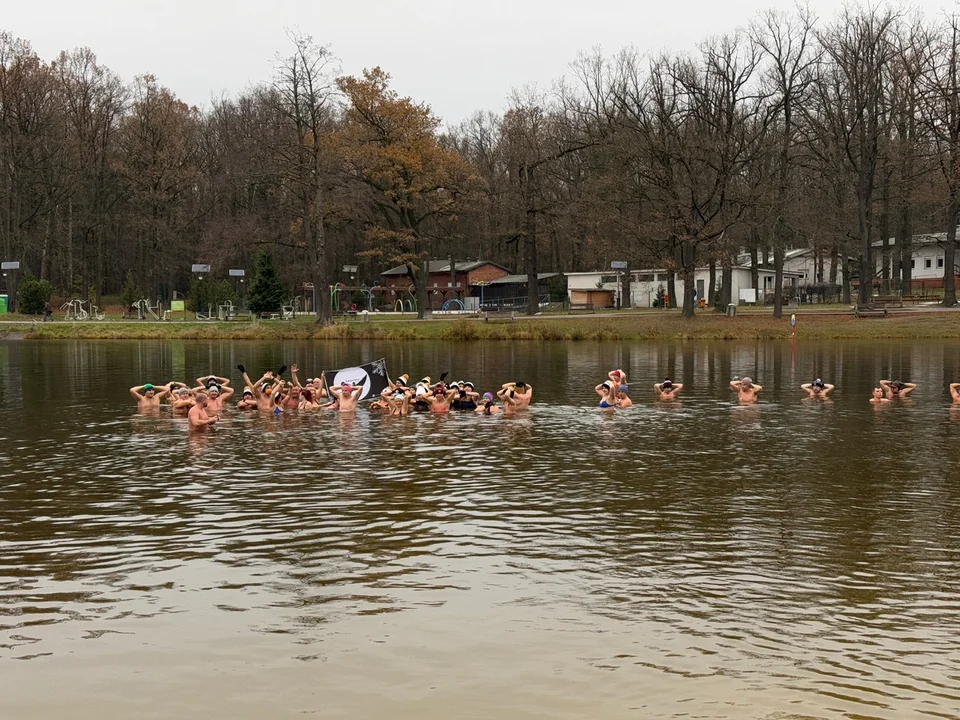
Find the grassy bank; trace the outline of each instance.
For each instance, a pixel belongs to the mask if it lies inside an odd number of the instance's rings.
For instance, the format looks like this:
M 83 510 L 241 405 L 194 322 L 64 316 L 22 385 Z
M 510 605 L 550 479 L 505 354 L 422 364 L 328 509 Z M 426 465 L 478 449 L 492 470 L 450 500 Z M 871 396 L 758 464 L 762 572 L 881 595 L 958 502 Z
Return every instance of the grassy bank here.
M 3 324 L 0 328 L 0 338 L 17 339 L 252 339 L 332 340 L 373 339 L 408 341 L 427 339 L 460 341 L 551 340 L 586 340 L 787 339 L 792 335 L 789 318 L 777 320 L 768 314 L 743 314 L 733 319 L 707 311 L 688 321 L 675 312 L 612 313 L 606 316 L 567 316 L 535 318 L 519 318 L 514 322 L 487 322 L 474 318 L 449 318 L 420 321 L 393 318 L 363 322 L 351 319 L 329 327 L 318 327 L 308 317 L 289 321 L 144 323 L 113 321 L 58 322 L 27 324 Z M 826 315 L 798 314 L 797 335 L 799 339 L 931 339 L 960 338 L 960 312 L 907 312 L 883 318 L 857 318 L 851 315 Z

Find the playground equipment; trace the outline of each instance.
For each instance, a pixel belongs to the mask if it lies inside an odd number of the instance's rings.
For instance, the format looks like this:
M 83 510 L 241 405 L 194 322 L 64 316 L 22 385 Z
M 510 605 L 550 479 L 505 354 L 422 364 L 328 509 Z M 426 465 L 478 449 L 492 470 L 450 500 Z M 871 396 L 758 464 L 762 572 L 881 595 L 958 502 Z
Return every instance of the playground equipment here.
M 130 307 L 136 311 L 139 320 L 143 320 L 148 319 L 148 316 L 156 320 L 161 320 L 161 300 L 158 298 L 155 305 L 151 305 L 148 299 L 141 299 L 137 301 Z
M 460 300 L 455 298 L 446 301 L 443 305 L 442 308 L 443 311 L 449 311 L 454 309 L 465 310 L 465 304 Z
M 228 320 L 237 313 L 236 312 L 232 302 L 228 300 L 218 306 L 217 316 L 219 320 L 224 321 Z
M 100 320 L 104 320 L 104 314 L 100 312 L 98 307 L 89 301 L 77 299 L 63 303 L 60 309 L 65 311 L 65 319 L 77 321 L 91 319 Z M 89 312 L 84 306 L 90 307 Z

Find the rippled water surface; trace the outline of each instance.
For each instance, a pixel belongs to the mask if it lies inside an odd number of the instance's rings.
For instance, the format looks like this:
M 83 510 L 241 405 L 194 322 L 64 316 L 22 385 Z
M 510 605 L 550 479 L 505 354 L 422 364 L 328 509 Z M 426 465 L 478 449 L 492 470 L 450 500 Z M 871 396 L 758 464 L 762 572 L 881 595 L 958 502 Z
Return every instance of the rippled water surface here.
M 817 718 L 960 718 L 960 409 L 951 408 L 946 385 L 960 376 L 960 343 L 843 343 L 800 347 L 778 344 L 325 344 L 214 342 L 0 342 L 0 718 Z M 126 387 L 217 372 L 237 378 L 236 363 L 259 369 L 297 361 L 307 374 L 386 356 L 390 371 L 472 378 L 481 392 L 517 378 L 533 383 L 536 403 L 526 417 L 321 415 L 254 417 L 233 412 L 212 434 L 188 439 L 183 419 L 138 416 Z M 627 370 L 636 408 L 601 414 L 592 388 L 614 366 Z M 878 409 L 866 402 L 877 378 L 894 376 L 921 384 L 912 401 Z M 759 406 L 738 407 L 726 385 L 732 376 L 749 374 L 765 387 Z M 682 403 L 656 406 L 649 386 L 666 375 L 685 383 Z M 806 402 L 796 386 L 819 376 L 839 386 L 833 402 Z

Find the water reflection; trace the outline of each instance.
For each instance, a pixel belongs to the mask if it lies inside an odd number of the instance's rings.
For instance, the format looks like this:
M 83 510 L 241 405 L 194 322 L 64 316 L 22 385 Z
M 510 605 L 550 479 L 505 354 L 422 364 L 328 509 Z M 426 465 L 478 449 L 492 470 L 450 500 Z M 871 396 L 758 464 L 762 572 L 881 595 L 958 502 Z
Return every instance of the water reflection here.
M 960 716 L 960 504 L 953 470 L 960 459 L 947 387 L 958 344 L 824 344 L 800 349 L 764 344 L 571 344 L 9 343 L 0 357 L 15 358 L 22 396 L 3 395 L 0 406 L 0 664 L 4 665 L 3 717 L 98 716 L 293 717 L 323 711 L 334 717 L 854 717 Z M 236 365 L 276 367 L 293 359 L 312 371 L 386 357 L 390 368 L 422 374 L 451 369 L 489 390 L 507 379 L 525 379 L 536 387 L 532 412 L 518 418 L 469 415 L 393 418 L 363 414 L 262 417 L 232 413 L 210 433 L 188 435 L 184 419 L 137 415 L 125 388 L 174 374 L 191 377 Z M 635 408 L 599 413 L 592 388 L 614 366 L 628 374 Z M 892 374 L 921 384 L 911 403 L 870 405 L 870 388 Z M 754 376 L 765 387 L 759 405 L 740 406 L 728 387 L 733 374 Z M 685 384 L 683 403 L 653 403 L 652 383 L 668 375 Z M 798 385 L 819 376 L 837 385 L 833 402 L 807 402 Z M 194 709 L 181 710 L 163 687 L 180 687 Z M 105 683 L 119 682 L 123 694 L 102 692 Z M 52 673 L 58 678 L 58 694 L 43 682 Z M 12 361 L 0 367 L 4 381 L 14 373 Z

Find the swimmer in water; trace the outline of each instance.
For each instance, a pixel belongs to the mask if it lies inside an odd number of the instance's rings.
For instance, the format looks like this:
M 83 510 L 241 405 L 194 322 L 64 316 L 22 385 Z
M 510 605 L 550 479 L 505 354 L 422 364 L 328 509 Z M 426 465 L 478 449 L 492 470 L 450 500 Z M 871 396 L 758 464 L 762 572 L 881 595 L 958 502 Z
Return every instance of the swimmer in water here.
M 633 406 L 632 400 L 628 397 L 629 386 L 625 383 L 620 383 L 616 388 L 614 392 L 614 399 L 617 408 L 623 409 L 628 408 Z
M 236 406 L 238 410 L 258 410 L 258 404 L 255 397 L 254 391 L 249 387 L 245 387 L 242 394 L 241 399 Z
M 473 411 L 479 414 L 489 415 L 498 414 L 502 412 L 501 408 L 496 405 L 494 396 L 492 392 L 487 392 L 483 395 L 479 406 Z
M 229 387 L 222 388 L 216 384 L 210 384 L 206 391 L 208 397 L 207 410 L 208 414 L 212 414 L 219 415 L 225 407 L 225 403 L 229 402 L 234 394 L 234 389 Z
M 533 387 L 522 381 L 505 383 L 497 394 L 500 399 L 505 401 L 508 395 L 513 403 L 505 405 L 505 412 L 519 411 L 528 409 L 532 398 Z M 512 410 L 508 410 L 507 407 L 512 407 Z
M 241 372 L 246 387 L 252 389 L 257 405 L 257 409 L 263 413 L 272 413 L 274 410 L 274 404 L 272 396 L 275 386 L 283 382 L 279 378 L 275 378 L 272 371 L 268 371 L 255 383 L 251 381 L 243 365 L 236 366 Z
M 455 399 L 455 408 L 460 410 L 473 411 L 477 409 L 480 398 L 480 394 L 476 392 L 472 382 L 463 382 L 458 384 L 457 395 Z
M 205 393 L 198 393 L 196 396 L 196 403 L 189 411 L 188 416 L 189 426 L 191 431 L 196 431 L 203 430 L 207 427 L 216 423 L 219 419 L 219 415 L 211 415 L 207 413 L 208 399 Z
M 756 403 L 758 393 L 763 390 L 762 386 L 753 383 L 752 379 L 748 377 L 740 379 L 735 379 L 729 383 L 732 390 L 737 391 L 739 400 L 742 404 L 749 404 Z
M 129 392 L 137 401 L 139 410 L 148 410 L 159 409 L 161 400 L 172 392 L 169 385 L 161 386 L 159 389 L 152 384 L 148 383 L 143 385 L 130 388 Z
M 884 396 L 884 391 L 882 387 L 874 388 L 870 402 L 875 404 L 888 403 L 891 401 Z
M 887 398 L 891 400 L 905 398 L 917 388 L 916 383 L 905 383 L 899 380 L 880 380 L 879 383 L 883 389 Z
M 599 406 L 602 409 L 616 409 L 616 404 L 613 392 L 613 382 L 609 380 L 596 386 L 595 390 L 600 397 Z
M 344 385 L 330 387 L 330 391 L 335 398 L 338 404 L 337 409 L 341 412 L 356 412 L 361 393 L 360 389 L 348 384 Z
M 182 416 L 186 416 L 191 408 L 195 405 L 195 399 L 190 388 L 186 387 L 181 387 L 175 394 L 172 406 L 174 414 Z
M 954 403 L 960 403 L 960 383 L 951 383 L 949 387 L 950 392 Z
M 657 401 L 671 401 L 678 400 L 677 395 L 683 387 L 683 383 L 673 383 L 669 378 L 665 378 L 664 382 L 653 385 Z
M 458 395 L 458 390 L 451 388 L 447 388 L 445 384 L 441 380 L 432 390 L 432 391 L 423 397 L 429 408 L 429 411 L 436 414 L 445 414 L 449 413 L 453 401 Z
M 806 383 L 801 385 L 800 387 L 807 392 L 809 398 L 816 399 L 827 399 L 827 397 L 835 388 L 833 384 L 824 383 L 821 379 L 817 378 L 813 383 Z
M 215 385 L 219 386 L 223 388 L 230 386 L 230 379 L 216 376 L 212 374 L 208 376 L 197 378 L 195 390 L 206 390 Z

